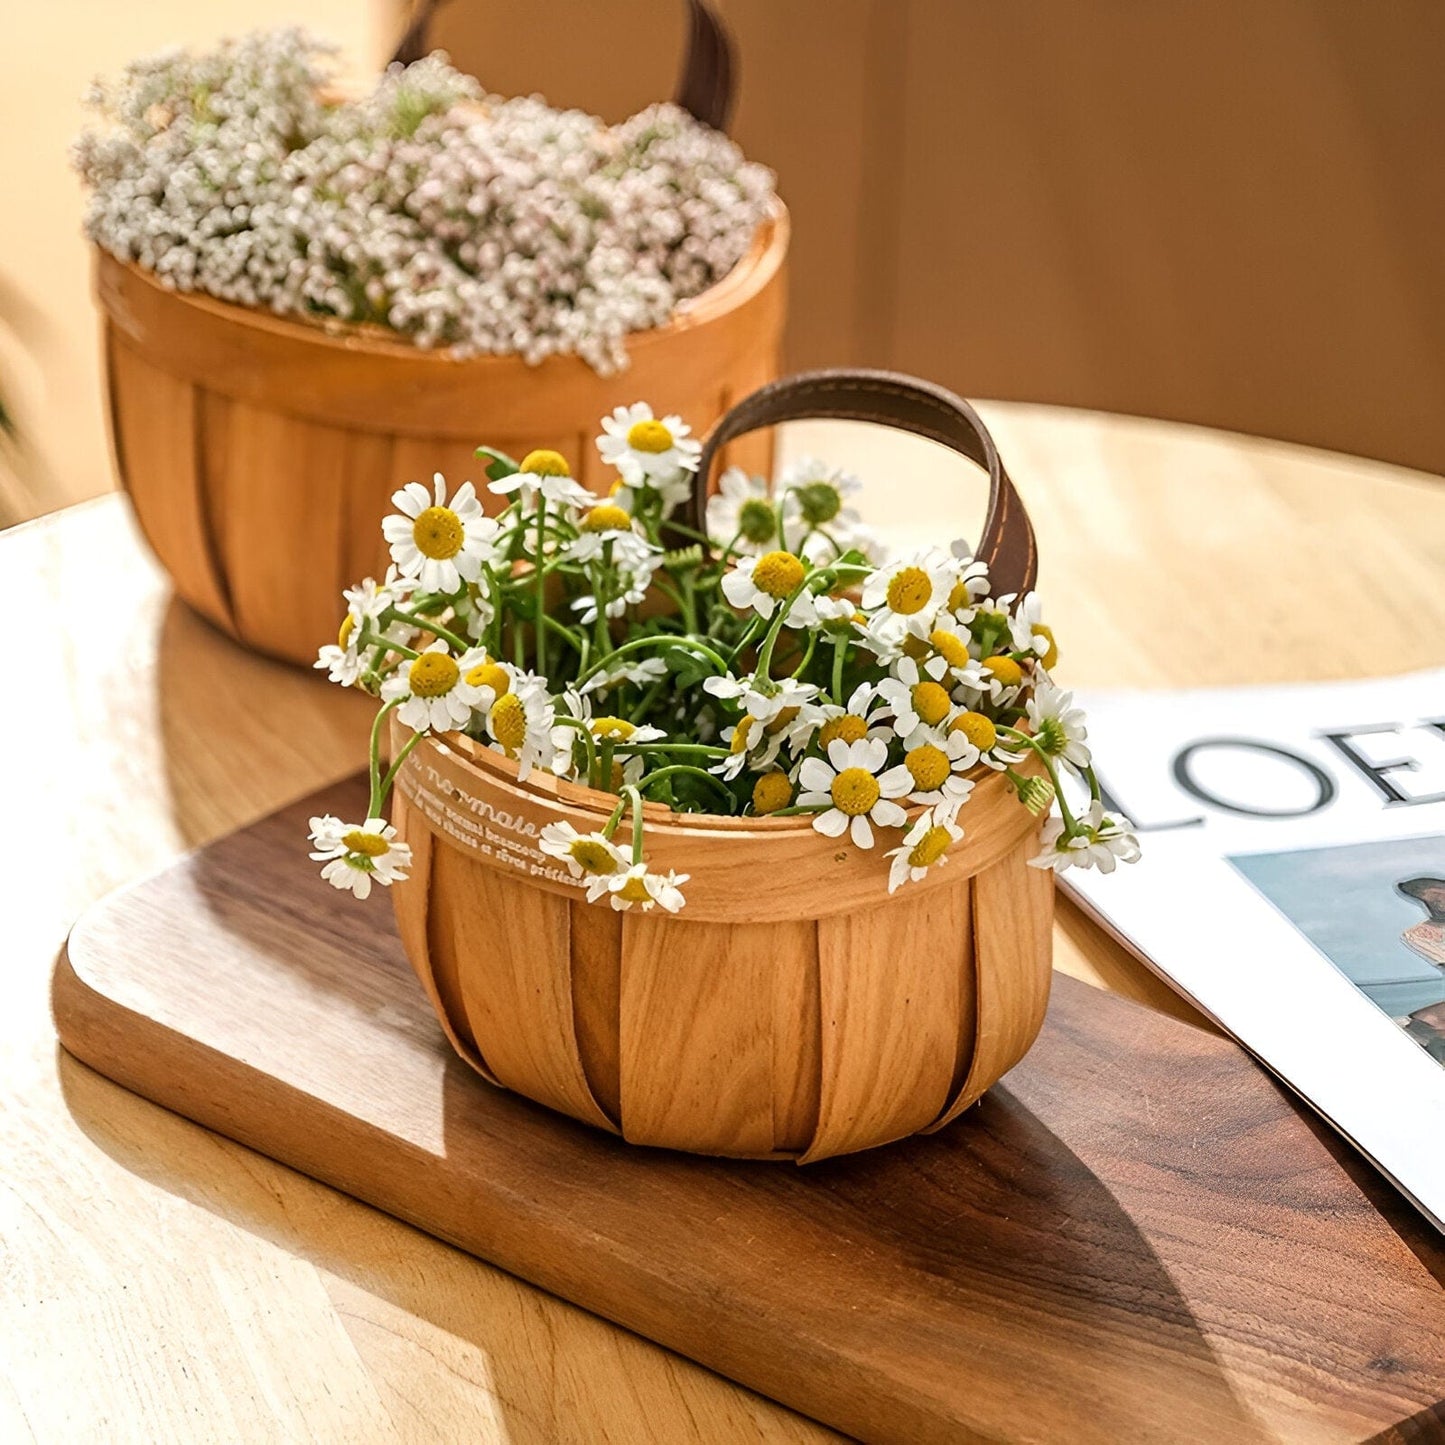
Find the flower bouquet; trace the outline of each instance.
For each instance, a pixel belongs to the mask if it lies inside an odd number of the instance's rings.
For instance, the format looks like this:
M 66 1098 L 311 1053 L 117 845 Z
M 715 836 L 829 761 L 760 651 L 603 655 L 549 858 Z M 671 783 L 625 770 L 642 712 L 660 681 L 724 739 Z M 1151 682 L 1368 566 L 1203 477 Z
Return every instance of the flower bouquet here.
M 707 498 L 707 473 L 729 420 L 704 450 L 681 419 L 638 404 L 605 417 L 595 444 L 616 481 L 604 500 L 579 485 L 559 451 L 538 449 L 519 459 L 482 447 L 487 489 L 507 504 L 489 517 L 471 482 L 406 485 L 382 527 L 393 562 L 386 578 L 350 589 L 340 635 L 318 658 L 333 680 L 377 696 L 366 819 L 313 818 L 312 840 L 326 880 L 365 898 L 374 884 L 396 885 L 404 938 L 461 1050 L 491 1077 L 633 1138 L 724 1152 L 821 1156 L 927 1126 L 966 1085 L 981 1092 L 955 1041 L 960 1017 L 998 991 L 982 969 L 1047 970 L 1047 895 L 1027 881 L 1028 871 L 1114 865 L 1138 854 L 1126 825 L 1103 810 L 1080 711 L 1049 677 L 1058 649 L 1035 596 L 994 575 L 991 559 L 957 544 L 887 559 L 852 507 L 856 478 L 811 460 L 788 469 L 776 487 L 732 469 Z M 861 1013 L 872 975 L 886 1016 L 890 973 L 904 992 L 933 970 L 922 997 L 950 1000 L 943 1032 L 950 1042 L 921 1095 L 835 1138 L 817 1117 L 842 1054 L 815 1039 L 808 1067 L 826 1074 L 797 1119 L 759 1131 L 643 1118 L 631 1129 L 629 1065 L 629 1008 L 652 1014 L 669 972 L 699 987 L 690 954 L 730 967 L 737 939 L 767 924 L 776 966 L 822 976 L 798 1007 L 815 1012 L 856 973 Z M 522 952 L 574 996 L 562 1022 L 497 1016 L 541 986 L 516 974 Z M 519 1061 L 515 1029 L 563 1031 L 572 1068 L 565 1087 Z M 421 849 L 432 895 L 465 864 L 473 876 L 437 916 L 406 918 Z M 587 1060 L 577 995 L 597 988 L 621 1036 Z M 973 436 L 987 437 L 966 404 L 919 383 L 889 378 L 887 386 L 946 401 Z M 758 394 L 793 416 L 816 379 L 798 378 Z M 866 393 L 876 375 L 842 373 L 827 384 Z M 399 784 L 400 826 L 383 820 L 388 796 Z M 780 984 L 755 978 L 771 1010 Z M 1018 499 L 1000 468 L 1004 513 Z M 605 955 L 606 982 L 581 977 Z M 959 887 L 939 890 L 957 857 Z M 390 722 L 395 746 L 383 760 L 383 730 Z M 985 918 L 989 905 L 1023 916 Z M 617 923 L 587 921 L 600 908 Z
M 391 68 L 367 85 L 339 88 L 328 48 L 295 30 L 259 33 L 200 54 L 174 50 L 137 62 L 91 95 L 102 121 L 77 141 L 74 161 L 89 190 L 85 232 L 94 241 L 117 462 L 146 534 L 186 600 L 246 643 L 295 661 L 309 661 L 326 634 L 337 589 L 383 560 L 372 541 L 388 495 L 426 459 L 430 468 L 463 466 L 480 431 L 520 456 L 550 437 L 581 438 L 613 396 L 607 378 L 627 366 L 640 389 L 709 425 L 734 395 L 774 375 L 781 328 L 787 223 L 766 168 L 747 162 L 733 142 L 675 104 L 655 104 L 617 126 L 531 98 L 491 97 L 436 55 Z M 301 566 L 300 538 L 324 515 L 341 537 L 335 571 Z M 276 527 L 306 497 L 306 526 Z M 594 469 L 574 455 L 583 482 Z

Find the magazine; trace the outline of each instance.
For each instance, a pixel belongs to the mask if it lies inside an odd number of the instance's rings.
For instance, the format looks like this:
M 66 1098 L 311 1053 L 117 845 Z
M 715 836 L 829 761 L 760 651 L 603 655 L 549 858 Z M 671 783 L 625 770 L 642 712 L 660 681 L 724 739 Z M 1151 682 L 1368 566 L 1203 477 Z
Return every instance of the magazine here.
M 1081 694 L 1108 804 L 1134 820 L 1145 856 L 1107 877 L 1079 870 L 1061 875 L 1060 885 L 1105 927 L 1296 1091 L 1400 1188 L 1438 1228 L 1445 1230 L 1445 670 L 1361 682 L 1178 692 Z

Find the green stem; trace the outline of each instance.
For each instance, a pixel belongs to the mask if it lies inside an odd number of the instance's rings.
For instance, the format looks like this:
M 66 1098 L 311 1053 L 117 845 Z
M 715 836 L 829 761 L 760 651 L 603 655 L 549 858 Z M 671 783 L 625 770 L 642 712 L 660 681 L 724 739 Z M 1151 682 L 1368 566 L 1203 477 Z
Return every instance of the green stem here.
M 844 706 L 843 685 L 844 654 L 849 638 L 843 635 L 834 640 L 834 655 L 832 669 L 832 699 L 838 706 Z
M 628 755 L 639 754 L 674 753 L 698 756 L 726 757 L 731 755 L 730 748 L 701 744 L 665 742 L 657 742 L 629 744 L 625 749 Z
M 641 781 L 639 787 L 644 791 L 657 782 L 679 775 L 690 775 L 702 779 L 715 789 L 730 806 L 735 802 L 731 792 L 721 780 L 712 774 L 693 766 L 684 764 L 670 764 L 647 774 Z
M 716 664 L 720 673 L 725 674 L 729 671 L 729 664 L 713 649 L 698 639 L 674 634 L 659 634 L 634 639 L 616 648 L 606 657 L 598 658 L 585 672 L 580 673 L 576 681 L 579 687 L 592 676 L 603 670 L 607 662 L 642 649 L 662 645 L 687 647 L 703 655 Z
M 634 865 L 643 863 L 643 807 L 641 794 L 635 785 L 627 785 L 626 794 L 632 804 L 632 860 Z
M 792 607 L 809 585 L 806 578 L 777 608 L 764 639 L 754 671 L 755 675 L 766 678 L 770 676 L 771 658 L 778 638 Z
M 545 497 L 539 493 L 537 515 L 535 555 L 533 561 L 535 573 L 535 602 L 537 623 L 535 631 L 536 671 L 545 677 L 547 673 L 546 629 L 544 625 L 546 572 L 544 568 L 547 505 Z
M 367 820 L 380 816 L 380 810 L 385 798 L 383 789 L 380 765 L 380 742 L 382 726 L 388 714 L 401 704 L 402 699 L 398 698 L 386 703 L 379 709 L 371 730 L 369 760 L 370 795 Z
M 430 633 L 462 652 L 466 651 L 473 645 L 433 620 L 394 606 L 387 609 L 385 617 L 399 619 Z
M 382 782 L 381 789 L 383 800 L 388 796 L 400 768 L 410 754 L 422 739 L 423 734 L 415 733 L 400 750 L 386 774 Z
M 618 801 L 607 822 L 602 829 L 602 836 L 609 840 L 613 837 L 619 825 L 628 800 L 624 794 Z
M 807 644 L 802 658 L 789 676 L 796 678 L 800 675 L 810 662 L 815 650 L 818 634 L 816 630 L 809 630 Z
M 829 803 L 807 805 L 796 804 L 776 810 L 766 816 L 773 817 L 784 817 L 819 813 L 827 810 L 833 804 Z
M 566 716 L 556 716 L 555 721 L 556 725 L 569 727 L 577 730 L 584 745 L 587 759 L 586 770 L 587 779 L 591 784 L 596 768 L 596 756 L 595 739 L 590 726 L 586 721 Z
M 372 661 L 372 670 L 376 667 L 385 651 L 395 651 L 405 658 L 413 660 L 420 656 L 419 652 L 371 631 L 368 627 L 363 632 L 362 638 L 358 645 L 358 651 L 375 644 L 378 650 Z

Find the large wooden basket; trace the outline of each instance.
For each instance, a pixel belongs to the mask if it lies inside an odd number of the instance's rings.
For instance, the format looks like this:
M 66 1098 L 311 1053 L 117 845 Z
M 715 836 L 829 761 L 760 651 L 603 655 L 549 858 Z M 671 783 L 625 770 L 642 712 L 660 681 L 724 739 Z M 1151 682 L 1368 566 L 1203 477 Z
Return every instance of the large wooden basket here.
M 97 249 L 94 285 L 103 316 L 109 421 L 116 465 L 146 538 L 185 601 L 231 635 L 264 653 L 306 665 L 336 633 L 342 589 L 364 576 L 383 576 L 388 556 L 379 527 L 397 487 L 441 470 L 451 482 L 485 481 L 472 452 L 482 442 L 519 456 L 544 445 L 562 451 L 585 483 L 606 489 L 593 441 L 600 419 L 616 405 L 646 399 L 661 413 L 677 412 L 699 429 L 711 426 L 733 401 L 777 374 L 784 313 L 788 218 L 781 206 L 725 280 L 682 306 L 667 325 L 629 338 L 630 368 L 606 379 L 577 358 L 557 357 L 533 367 L 514 357 L 455 358 L 418 349 L 371 329 L 320 327 L 166 288 L 151 275 Z M 770 451 L 755 446 L 730 458 L 755 471 L 768 470 Z
M 633 1142 L 727 1156 L 813 1161 L 878 1145 L 950 1122 L 1025 1054 L 1042 1024 L 1051 978 L 1052 875 L 1029 867 L 1040 828 L 998 773 L 982 768 L 961 819 L 967 833 L 946 864 L 890 897 L 882 846 L 866 853 L 818 834 L 806 818 L 717 818 L 647 808 L 646 845 L 650 865 L 691 875 L 680 915 L 615 911 L 585 902 L 580 885 L 537 845 L 542 828 L 557 820 L 589 832 L 605 824 L 616 798 L 536 773 L 520 784 L 514 764 L 464 737 L 424 738 L 399 771 L 392 818 L 415 854 L 411 880 L 391 890 L 406 950 L 455 1049 L 488 1080 Z M 1002 592 L 1032 585 L 1034 548 L 1026 517 L 981 424 L 965 404 L 937 389 L 876 373 L 823 373 L 769 387 L 728 414 L 705 447 L 705 468 L 722 442 L 754 426 L 800 414 L 868 416 L 893 421 L 965 450 L 990 469 L 994 498 L 986 531 Z

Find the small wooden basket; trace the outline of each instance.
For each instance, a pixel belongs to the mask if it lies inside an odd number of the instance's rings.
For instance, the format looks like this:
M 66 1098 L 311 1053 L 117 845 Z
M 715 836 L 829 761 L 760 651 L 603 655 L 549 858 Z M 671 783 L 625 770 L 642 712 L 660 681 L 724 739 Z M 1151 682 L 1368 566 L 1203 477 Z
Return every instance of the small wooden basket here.
M 334 640 L 345 588 L 364 576 L 383 577 L 388 559 L 379 528 L 396 488 L 441 470 L 452 484 L 484 480 L 473 450 L 482 442 L 519 457 L 539 446 L 561 450 L 585 484 L 603 485 L 593 441 L 600 419 L 617 405 L 642 400 L 705 431 L 740 397 L 778 375 L 785 309 L 789 216 L 779 203 L 742 260 L 715 286 L 679 306 L 667 325 L 627 337 L 629 369 L 605 379 L 576 357 L 553 357 L 534 367 L 515 356 L 459 358 L 420 349 L 377 327 L 312 324 L 169 289 L 147 272 L 96 248 L 94 280 L 102 321 L 109 424 L 117 470 L 146 538 L 185 601 L 240 642 L 278 658 L 310 666 L 320 645 Z M 692 4 L 695 33 L 678 97 L 715 124 L 724 124 L 731 95 L 730 73 L 712 49 L 723 42 L 707 6 Z M 760 473 L 771 467 L 766 443 L 738 451 L 728 459 Z M 701 90 L 709 107 L 687 98 Z
M 537 845 L 546 824 L 565 820 L 584 833 L 603 827 L 617 798 L 535 772 L 520 784 L 514 763 L 460 735 L 423 739 L 398 773 L 393 820 L 413 851 L 412 879 L 392 890 L 404 946 L 454 1047 L 484 1078 L 633 1142 L 717 1155 L 811 1162 L 946 1125 L 1025 1054 L 1042 1024 L 1051 976 L 1052 874 L 1028 867 L 1041 824 L 1021 806 L 1003 775 L 980 766 L 962 821 L 967 833 L 945 864 L 890 897 L 883 846 L 865 852 L 816 833 L 808 818 L 723 818 L 645 807 L 648 864 L 689 874 L 685 908 L 676 916 L 588 904 L 578 883 Z M 1000 593 L 1033 584 L 1033 533 L 987 434 L 968 405 L 935 387 L 877 373 L 818 373 L 769 386 L 728 414 L 707 442 L 701 488 L 721 443 L 754 427 L 800 415 L 864 416 L 905 426 L 965 451 L 988 468 L 994 488 L 984 550 Z

